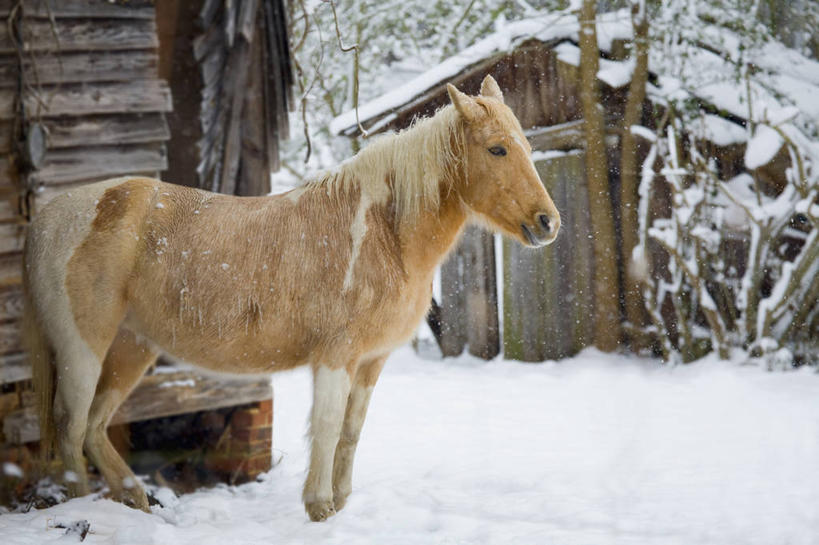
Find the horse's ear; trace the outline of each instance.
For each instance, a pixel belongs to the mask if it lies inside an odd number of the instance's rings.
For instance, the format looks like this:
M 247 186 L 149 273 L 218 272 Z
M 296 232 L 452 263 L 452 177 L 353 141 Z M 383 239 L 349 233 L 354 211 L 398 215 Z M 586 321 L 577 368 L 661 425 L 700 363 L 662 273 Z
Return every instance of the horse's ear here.
M 477 119 L 481 112 L 480 107 L 474 99 L 463 93 L 451 84 L 447 84 L 447 90 L 451 101 L 456 109 L 467 122 L 471 122 Z
M 487 75 L 482 82 L 480 91 L 482 96 L 496 99 L 502 103 L 504 102 L 503 94 L 495 79 L 491 75 Z

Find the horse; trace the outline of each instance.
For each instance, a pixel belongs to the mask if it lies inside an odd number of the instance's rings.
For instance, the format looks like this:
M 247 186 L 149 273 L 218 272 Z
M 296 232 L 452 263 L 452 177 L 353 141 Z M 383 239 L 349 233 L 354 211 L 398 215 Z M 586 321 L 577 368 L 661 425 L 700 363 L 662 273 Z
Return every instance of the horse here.
M 89 494 L 83 450 L 105 479 L 114 499 L 149 512 L 146 494 L 107 436 L 106 428 L 113 414 L 160 353 L 214 372 L 263 374 L 309 365 L 313 376 L 313 401 L 310 417 L 310 458 L 302 499 L 309 519 L 321 522 L 343 508 L 351 491 L 353 459 L 374 385 L 390 352 L 410 339 L 429 307 L 434 273 L 468 221 L 478 220 L 532 248 L 554 241 L 561 219 L 531 160 L 531 148 L 494 78 L 486 76 L 478 96 L 468 96 L 447 83 L 451 103 L 400 133 L 378 137 L 352 158 L 282 195 L 255 197 L 227 196 L 138 176 L 117 178 L 84 186 L 54 198 L 35 216 L 28 230 L 24 255 L 24 331 L 38 402 L 44 453 L 61 457 L 65 483 L 71 497 Z

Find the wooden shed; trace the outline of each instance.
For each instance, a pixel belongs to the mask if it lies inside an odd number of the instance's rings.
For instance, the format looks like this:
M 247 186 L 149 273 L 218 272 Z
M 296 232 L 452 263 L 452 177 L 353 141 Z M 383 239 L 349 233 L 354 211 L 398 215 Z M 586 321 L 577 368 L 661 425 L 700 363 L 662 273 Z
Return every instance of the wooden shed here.
M 269 175 L 278 165 L 278 140 L 286 136 L 291 74 L 285 9 L 282 0 L 197 1 L 103 0 L 0 0 L 0 14 L 6 24 L 0 26 L 0 211 L 0 460 L 15 463 L 28 470 L 39 434 L 30 382 L 31 373 L 20 344 L 21 290 L 21 255 L 26 223 L 46 201 L 80 184 L 125 174 L 145 174 L 181 184 L 246 195 L 269 193 Z M 140 431 L 156 419 L 164 419 L 153 429 L 174 428 L 167 419 L 184 418 L 186 434 L 208 439 L 210 448 L 205 459 L 209 469 L 234 478 L 250 478 L 271 466 L 272 389 L 268 380 L 220 380 L 160 364 L 160 368 L 148 374 L 114 417 L 112 424 L 141 423 Z M 132 438 L 131 445 L 157 446 Z M 264 428 L 247 434 L 247 426 Z
M 561 233 L 553 245 L 535 251 L 471 226 L 453 254 L 442 266 L 440 308 L 432 307 L 440 322 L 439 342 L 444 356 L 458 355 L 467 347 L 471 353 L 488 359 L 498 354 L 501 346 L 506 358 L 533 361 L 564 358 L 576 353 L 593 342 L 593 317 L 596 311 L 592 282 L 594 262 L 588 192 L 585 174 L 585 146 L 580 99 L 578 28 L 576 17 L 569 14 L 549 14 L 537 19 L 512 23 L 387 94 L 358 108 L 363 127 L 371 133 L 407 128 L 416 118 L 428 116 L 449 102 L 445 86 L 449 82 L 468 94 L 478 94 L 484 76 L 491 74 L 503 90 L 505 101 L 517 116 L 534 151 L 532 160 L 562 216 Z M 606 144 L 609 161 L 609 187 L 614 211 L 619 210 L 619 166 L 621 126 L 631 72 L 625 48 L 632 35 L 627 11 L 599 15 L 597 29 L 601 54 L 598 78 L 605 117 Z M 719 158 L 720 174 L 727 178 L 742 170 L 744 148 L 741 139 L 714 141 L 712 153 Z M 352 138 L 360 137 L 353 110 L 334 119 L 331 130 Z M 653 126 L 653 103 L 644 102 L 642 125 Z M 745 129 L 729 119 L 711 116 L 741 132 Z M 502 270 L 503 288 L 497 289 L 496 270 Z M 619 232 L 619 213 L 615 212 L 615 230 Z M 503 261 L 501 267 L 496 268 L 495 255 Z M 494 252 L 496 241 L 502 250 Z

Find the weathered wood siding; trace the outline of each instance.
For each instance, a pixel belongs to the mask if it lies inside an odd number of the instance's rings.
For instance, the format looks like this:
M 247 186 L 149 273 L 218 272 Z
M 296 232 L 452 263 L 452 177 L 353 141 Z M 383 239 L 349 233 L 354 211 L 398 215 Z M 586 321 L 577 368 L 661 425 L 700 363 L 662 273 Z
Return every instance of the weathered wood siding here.
M 29 190 L 33 213 L 55 195 L 83 183 L 118 175 L 142 173 L 155 176 L 167 167 L 165 144 L 171 135 L 164 115 L 172 108 L 168 84 L 158 78 L 158 43 L 153 3 L 137 0 L 126 4 L 104 0 L 64 0 L 48 3 L 31 0 L 22 3 L 21 37 L 25 50 L 21 72 L 15 43 L 6 24 L 0 26 L 0 383 L 6 391 L 13 383 L 30 378 L 30 371 L 21 350 L 19 322 L 22 308 L 20 267 L 25 227 L 23 197 Z M 15 124 L 20 122 L 17 103 L 21 99 L 25 103 L 27 120 L 41 122 L 48 132 L 46 157 L 40 168 L 23 178 L 11 159 L 14 155 Z M 0 17 L 6 22 L 16 2 L 0 0 Z M 17 403 L 4 405 L 10 410 L 19 409 L 26 389 L 20 390 Z M 26 84 L 21 97 L 18 87 L 21 74 Z
M 270 191 L 269 174 L 279 168 L 279 140 L 288 136 L 288 107 L 292 103 L 291 88 L 293 82 L 287 36 L 286 16 L 282 0 L 240 0 L 226 3 L 215 0 L 169 1 L 156 4 L 163 52 L 160 73 L 169 80 L 174 94 L 174 112 L 169 116 L 172 138 L 169 148 L 170 166 L 167 177 L 172 182 L 230 194 L 259 195 Z
M 561 233 L 552 245 L 541 249 L 526 249 L 515 241 L 503 240 L 504 304 L 503 337 L 504 351 L 506 358 L 528 361 L 542 361 L 548 359 L 559 359 L 573 355 L 592 341 L 594 305 L 592 284 L 593 260 L 588 198 L 582 152 L 575 151 L 537 162 L 538 172 L 561 214 Z
M 499 325 L 494 235 L 479 226 L 468 226 L 458 246 L 441 266 L 441 332 L 440 347 L 444 356 L 458 356 L 466 349 L 471 354 L 484 359 L 493 359 L 500 351 Z
M 158 41 L 153 2 L 136 0 L 125 3 L 105 0 L 64 0 L 46 3 L 35 0 L 22 2 L 21 37 L 26 52 L 20 65 L 16 43 L 7 24 L 0 26 L 0 384 L 4 401 L 0 406 L 0 418 L 4 423 L 0 444 L 14 438 L 25 439 L 34 397 L 27 382 L 32 375 L 20 342 L 20 321 L 22 312 L 21 259 L 27 213 L 33 214 L 53 197 L 78 185 L 118 175 L 141 174 L 156 176 L 167 167 L 165 145 L 171 135 L 165 116 L 172 106 L 169 86 L 158 77 Z M 35 170 L 25 173 L 17 168 L 15 140 L 16 128 L 22 124 L 18 102 L 25 104 L 25 121 L 42 123 L 47 132 L 45 161 Z M 0 16 L 5 23 L 17 1 L 0 0 Z M 20 76 L 25 84 L 20 94 Z

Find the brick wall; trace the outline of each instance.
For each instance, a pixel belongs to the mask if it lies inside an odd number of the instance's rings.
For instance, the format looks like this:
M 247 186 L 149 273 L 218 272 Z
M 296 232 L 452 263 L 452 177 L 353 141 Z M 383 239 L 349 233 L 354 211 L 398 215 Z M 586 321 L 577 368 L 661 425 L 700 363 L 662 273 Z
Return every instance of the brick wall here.
M 254 479 L 260 474 L 269 470 L 272 466 L 272 437 L 273 405 L 271 399 L 240 408 L 232 413 L 218 442 L 206 455 L 204 465 L 208 470 L 221 475 L 230 483 L 243 482 Z

